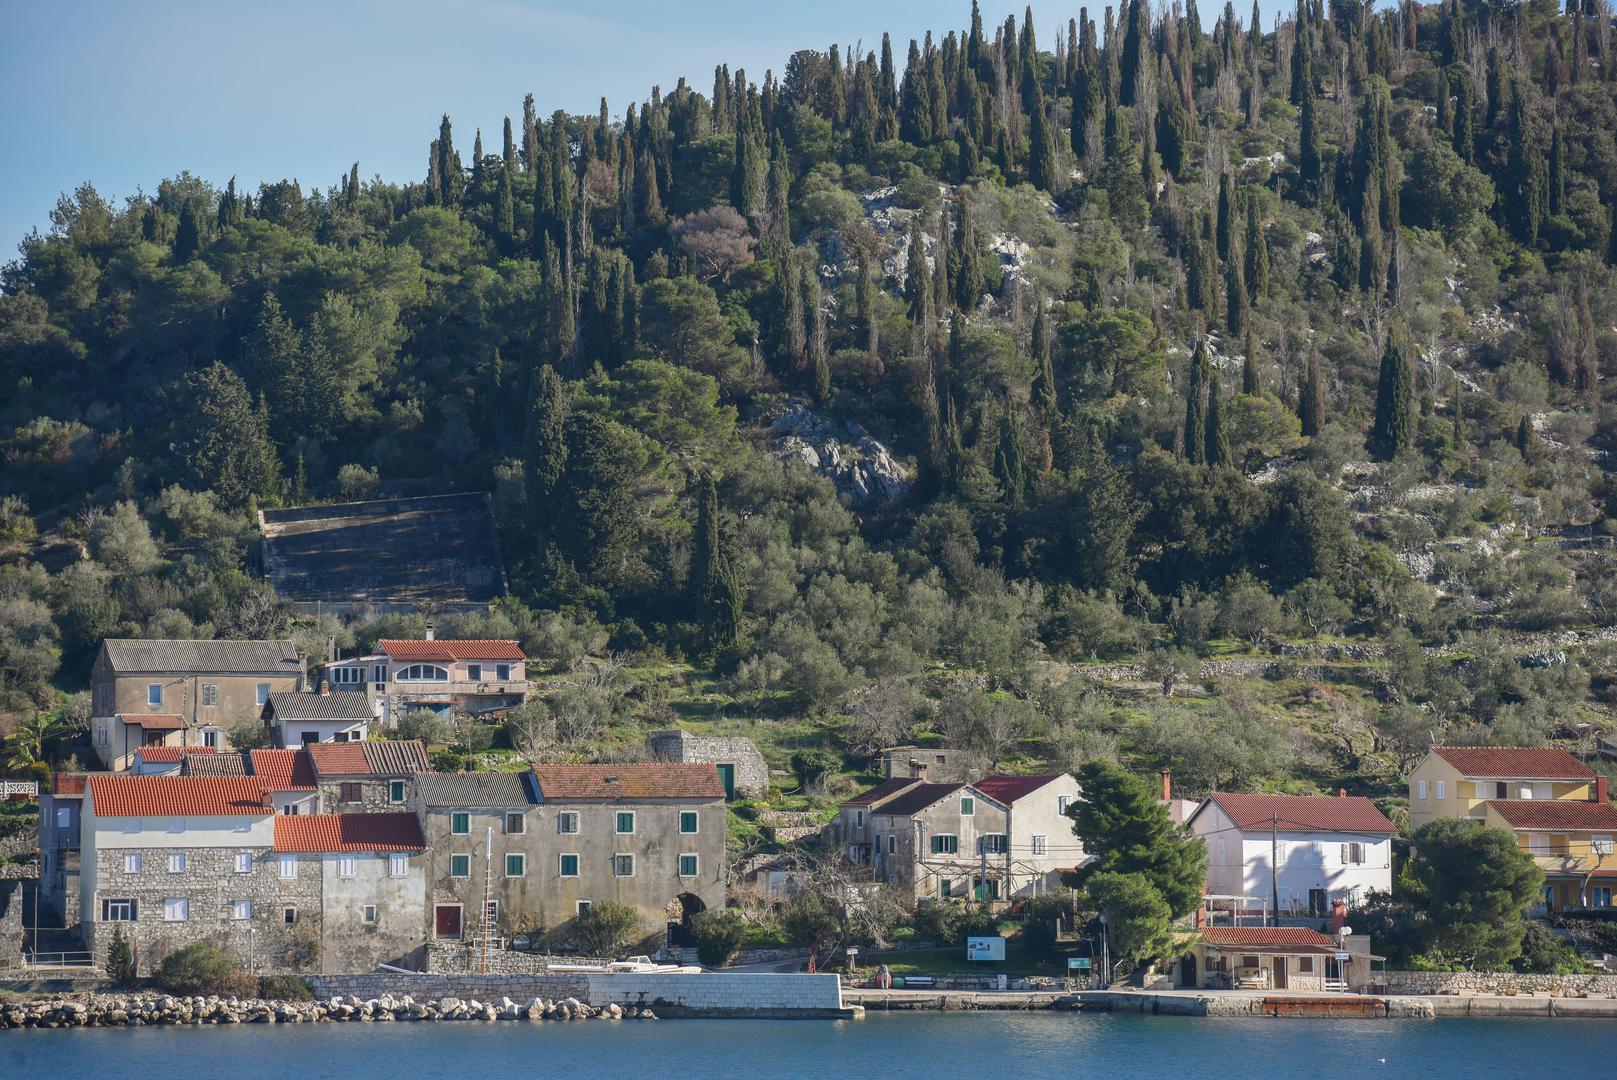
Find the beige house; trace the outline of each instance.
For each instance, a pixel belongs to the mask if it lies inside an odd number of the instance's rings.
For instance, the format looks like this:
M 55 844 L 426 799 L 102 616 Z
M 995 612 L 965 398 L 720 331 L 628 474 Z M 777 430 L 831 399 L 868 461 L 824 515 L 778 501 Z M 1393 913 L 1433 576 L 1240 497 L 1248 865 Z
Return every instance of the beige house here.
M 91 744 L 98 758 L 111 771 L 125 771 L 133 765 L 135 751 L 144 746 L 202 746 L 228 750 L 224 729 L 237 721 L 258 716 L 271 693 L 301 689 L 304 668 L 294 645 L 288 641 L 213 641 L 108 639 L 104 641 L 91 670 Z
M 1484 824 L 1512 832 L 1521 848 L 1529 853 L 1545 874 L 1544 905 L 1548 912 L 1581 907 L 1611 908 L 1617 880 L 1617 807 L 1606 801 L 1523 801 L 1495 800 L 1484 803 Z
M 972 786 L 1007 807 L 1008 863 L 1005 895 L 1009 897 L 1042 895 L 1061 888 L 1061 875 L 1082 865 L 1087 859 L 1081 842 L 1075 835 L 1069 809 L 1079 796 L 1078 781 L 1068 773 L 1025 776 L 993 775 L 979 780 Z
M 1412 831 L 1439 818 L 1485 818 L 1485 803 L 1496 801 L 1606 802 L 1605 782 L 1592 769 L 1564 750 L 1548 748 L 1434 746 L 1412 771 L 1409 780 L 1409 826 Z
M 1305 927 L 1205 927 L 1173 968 L 1173 983 L 1178 988 L 1285 990 L 1296 991 L 1361 990 L 1372 981 L 1372 961 L 1379 959 L 1370 953 L 1370 940 L 1366 936 L 1334 938 Z
M 974 786 L 956 783 L 931 783 L 915 780 L 888 780 L 867 794 L 844 803 L 838 825 L 846 829 L 840 843 L 852 861 L 869 866 L 875 878 L 893 887 L 907 901 L 959 899 L 1004 900 L 1010 896 L 1015 878 L 1008 834 L 1008 807 Z

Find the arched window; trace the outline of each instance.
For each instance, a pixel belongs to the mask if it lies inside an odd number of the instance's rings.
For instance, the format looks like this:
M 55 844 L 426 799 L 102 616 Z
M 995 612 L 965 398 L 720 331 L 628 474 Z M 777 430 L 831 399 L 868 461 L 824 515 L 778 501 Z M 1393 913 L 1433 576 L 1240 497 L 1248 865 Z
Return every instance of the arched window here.
M 397 677 L 399 681 L 447 681 L 448 675 L 446 669 L 435 665 L 425 664 L 418 664 L 409 666 L 400 671 Z

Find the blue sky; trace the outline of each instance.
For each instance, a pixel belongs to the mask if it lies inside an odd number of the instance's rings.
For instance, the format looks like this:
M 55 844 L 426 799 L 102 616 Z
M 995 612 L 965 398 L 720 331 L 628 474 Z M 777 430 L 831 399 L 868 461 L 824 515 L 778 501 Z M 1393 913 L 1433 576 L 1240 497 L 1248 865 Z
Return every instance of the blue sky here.
M 8 260 L 29 228 L 45 229 L 57 195 L 87 180 L 115 201 L 186 169 L 222 187 L 233 174 L 248 191 L 265 181 L 296 177 L 307 189 L 330 186 L 358 159 L 362 177 L 419 178 L 441 113 L 449 112 L 462 155 L 469 155 L 474 128 L 482 127 L 486 148 L 498 150 L 503 116 L 520 117 L 522 96 L 531 91 L 543 116 L 554 109 L 594 113 L 603 94 L 616 117 L 628 102 L 645 100 L 653 83 L 670 89 L 682 75 L 707 92 L 717 62 L 743 67 L 756 80 L 798 48 L 857 43 L 878 49 L 882 30 L 891 30 L 900 66 L 910 37 L 966 25 L 970 0 L 808 0 L 787 4 L 733 0 L 324 0 L 287 0 L 250 4 L 194 0 L 0 0 L 0 243 L 0 261 Z M 1078 3 L 1034 5 L 1041 46 L 1051 48 L 1057 24 L 1077 15 Z M 1025 4 L 983 0 L 984 19 L 991 25 Z M 1222 2 L 1202 0 L 1205 19 L 1215 18 Z M 1088 5 L 1098 19 L 1103 0 Z

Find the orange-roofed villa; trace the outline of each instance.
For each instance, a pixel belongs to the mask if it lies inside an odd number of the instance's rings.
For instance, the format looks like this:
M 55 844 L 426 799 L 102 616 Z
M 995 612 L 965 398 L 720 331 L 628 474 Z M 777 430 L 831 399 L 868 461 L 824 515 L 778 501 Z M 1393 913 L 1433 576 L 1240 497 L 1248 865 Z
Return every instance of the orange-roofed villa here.
M 323 666 L 317 677 L 331 690 L 362 691 L 374 701 L 378 723 L 384 730 L 393 727 L 404 713 L 420 709 L 444 713 L 459 709 L 473 716 L 502 713 L 523 703 L 528 692 L 525 654 L 517 641 L 498 639 L 439 639 L 430 625 L 423 639 L 381 639 L 374 652 L 361 656 L 331 661 Z

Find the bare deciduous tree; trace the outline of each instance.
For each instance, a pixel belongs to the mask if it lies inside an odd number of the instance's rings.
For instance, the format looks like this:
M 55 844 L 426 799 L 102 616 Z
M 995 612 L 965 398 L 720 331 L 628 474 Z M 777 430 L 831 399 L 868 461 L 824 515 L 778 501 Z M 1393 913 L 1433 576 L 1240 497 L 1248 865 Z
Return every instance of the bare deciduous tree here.
M 677 220 L 672 226 L 672 234 L 682 250 L 693 257 L 696 263 L 697 277 L 703 280 L 717 279 L 727 282 L 734 271 L 750 264 L 754 258 L 755 241 L 744 218 L 733 207 L 722 205 L 696 211 Z

